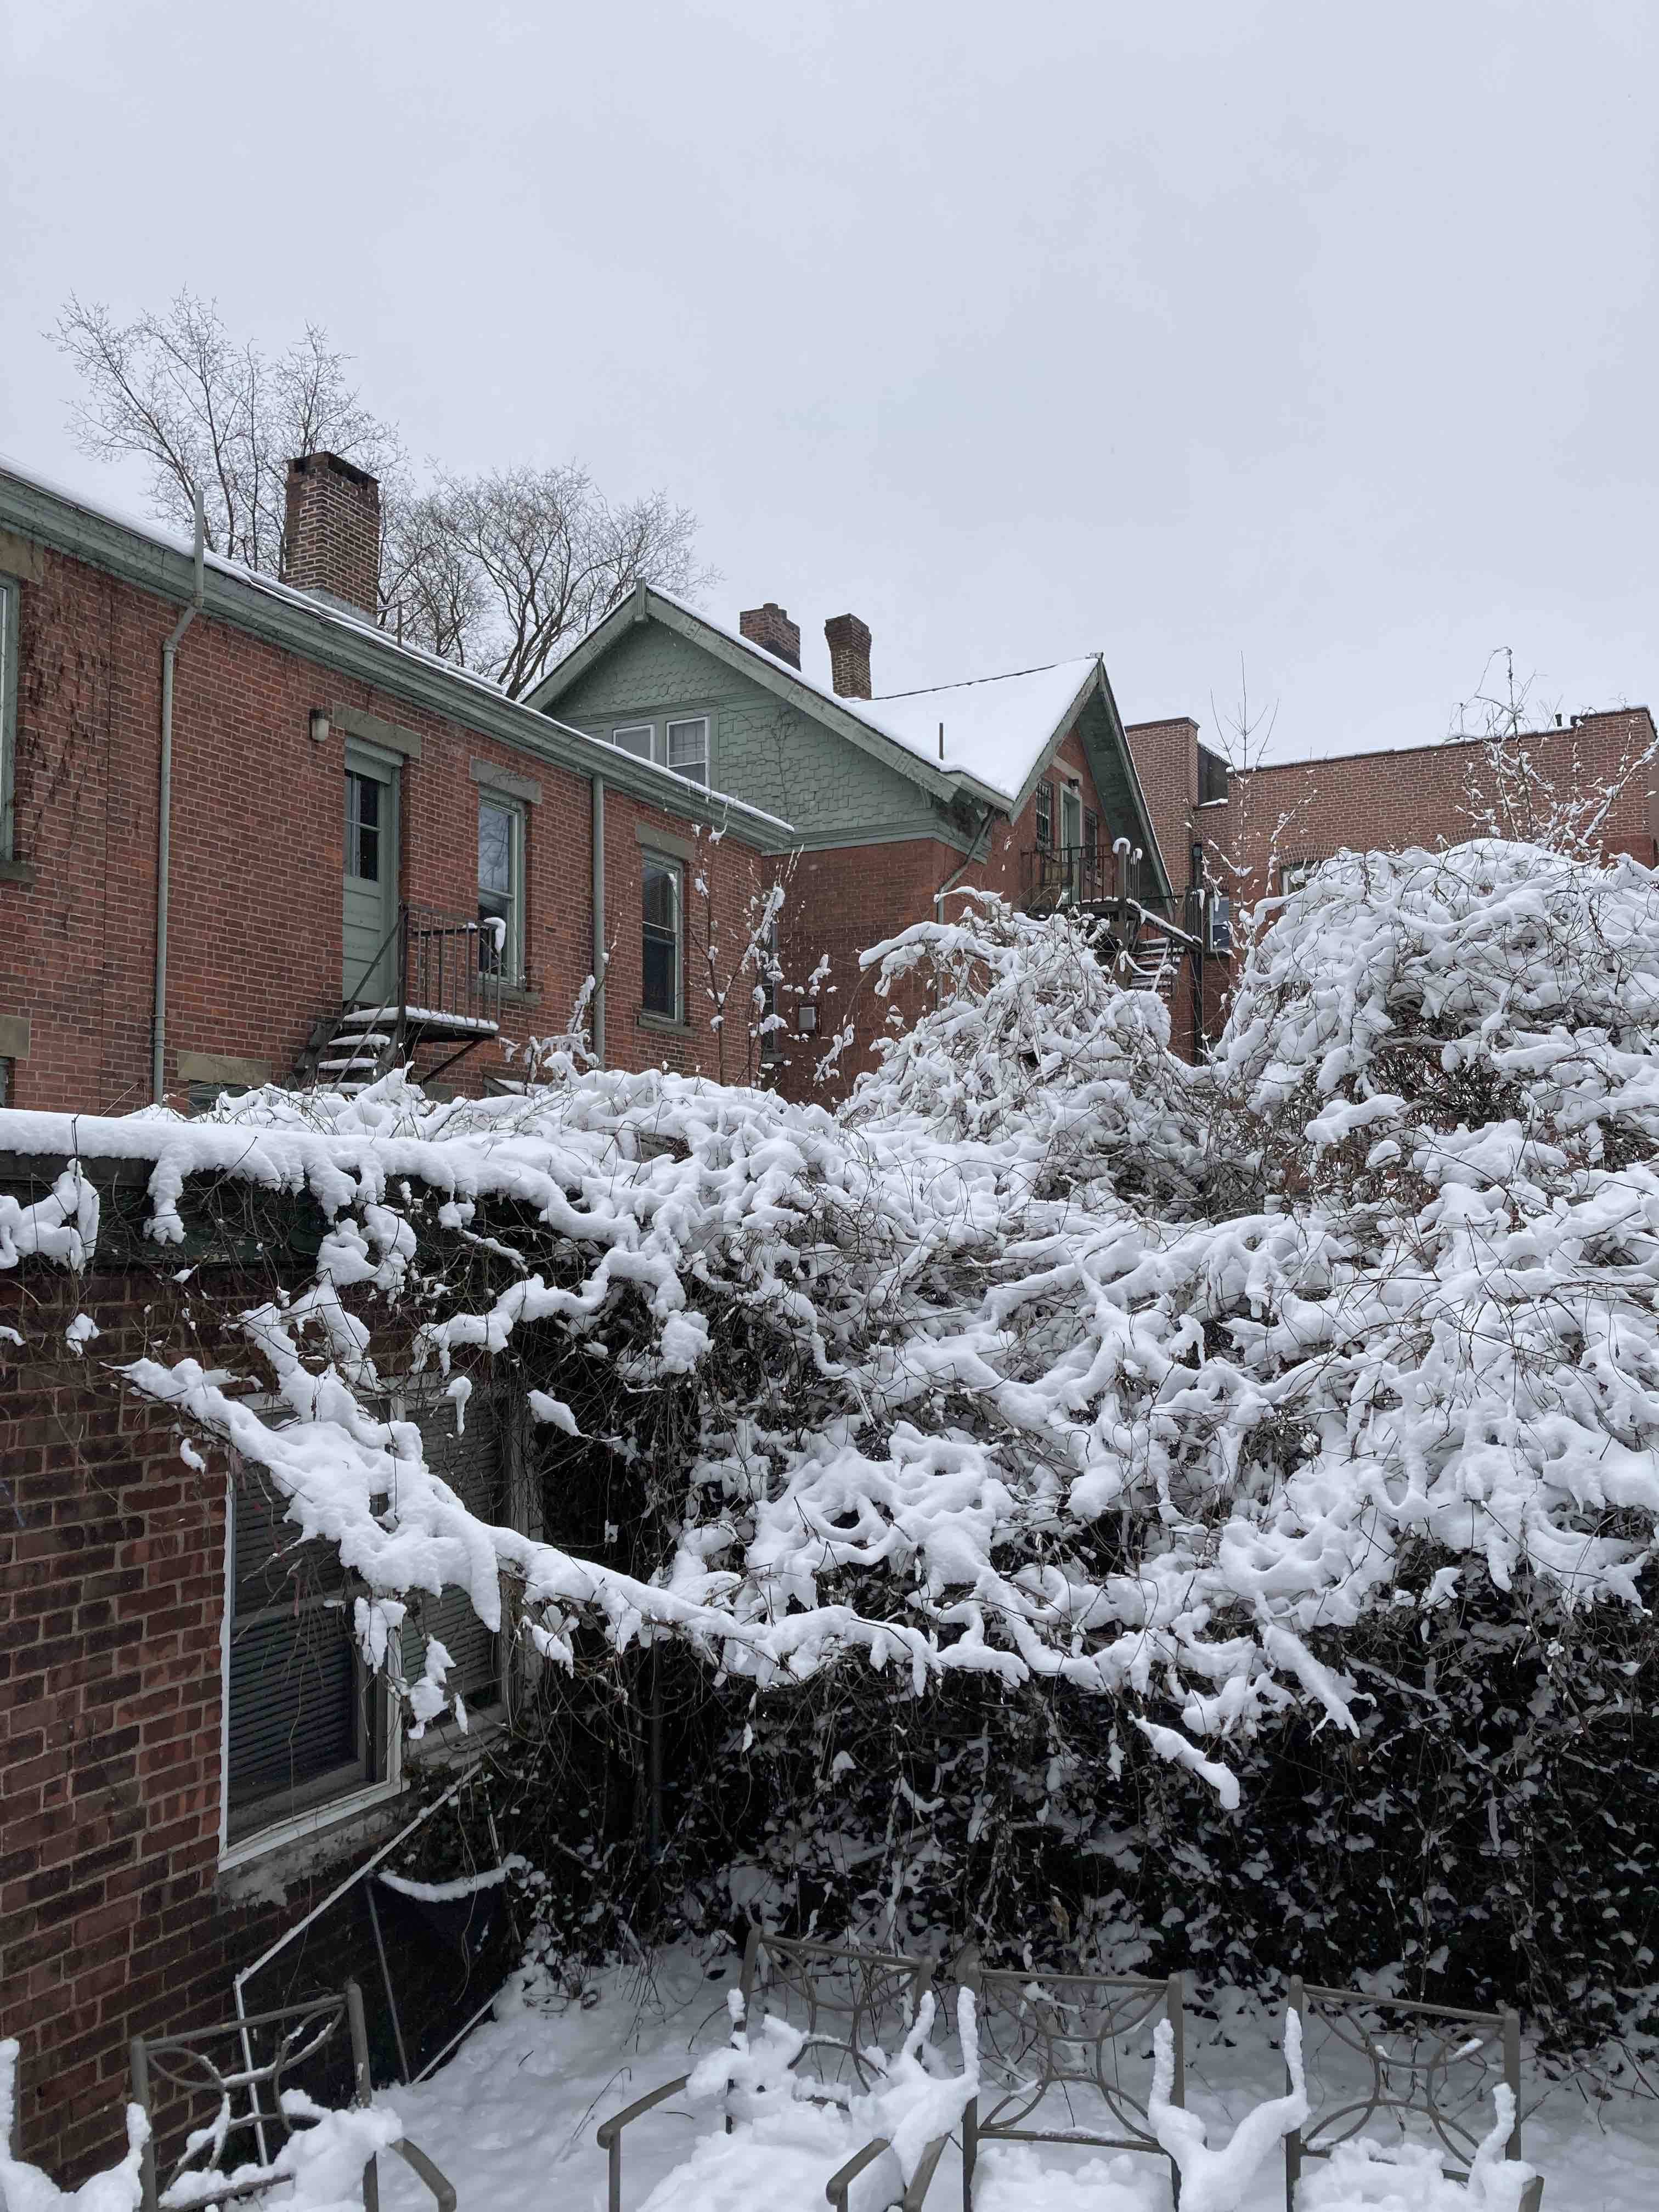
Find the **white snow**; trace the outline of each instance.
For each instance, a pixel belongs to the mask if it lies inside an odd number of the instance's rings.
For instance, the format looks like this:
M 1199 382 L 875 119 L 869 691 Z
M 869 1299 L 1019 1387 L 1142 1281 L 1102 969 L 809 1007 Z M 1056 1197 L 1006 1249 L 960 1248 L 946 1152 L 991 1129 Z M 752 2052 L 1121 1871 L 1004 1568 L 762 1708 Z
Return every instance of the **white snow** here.
M 1071 712 L 1097 673 L 1098 659 L 1092 655 L 998 676 L 858 702 L 838 702 L 912 751 L 952 773 L 968 775 L 1012 804 L 1037 766 L 1048 745 L 1068 726 Z M 939 743 L 941 725 L 944 741 L 942 761 Z
M 1228 1744 L 1292 1705 L 1347 1729 L 1352 1681 L 1310 1640 L 1384 1604 L 1439 1605 L 1471 1562 L 1504 1588 L 1523 1569 L 1569 1601 L 1632 1604 L 1659 1501 L 1659 887 L 1632 862 L 1599 872 L 1525 847 L 1478 845 L 1323 868 L 1250 952 L 1215 1070 L 1194 1072 L 1168 1052 L 1168 1014 L 1154 997 L 1117 989 L 1079 934 L 975 901 L 960 923 L 921 925 L 870 956 L 881 980 L 921 972 L 938 1001 L 839 1115 L 663 1073 L 571 1073 L 512 1097 L 432 1104 L 398 1074 L 347 1101 L 253 1091 L 198 1121 L 0 1115 L 0 1147 L 152 1160 L 150 1235 L 176 1239 L 185 1176 L 210 1167 L 275 1189 L 310 1189 L 332 1222 L 310 1291 L 242 1317 L 276 1410 L 264 1413 L 191 1358 L 137 1362 L 130 1381 L 264 1468 L 305 1534 L 328 1537 L 380 1598 L 459 1585 L 495 1630 L 504 1588 L 543 1652 L 567 1664 L 576 1620 L 599 1623 L 616 1645 L 668 1632 L 761 1685 L 804 1678 L 853 1654 L 922 1682 L 955 1669 L 1066 1681 L 1128 1705 L 1152 1746 L 1233 1796 Z M 398 1292 L 416 1251 L 405 1182 L 439 1196 L 446 1224 L 465 1231 L 482 1201 L 510 1199 L 565 1239 L 573 1264 L 556 1283 L 526 1268 L 489 1299 L 422 1328 L 417 1353 L 446 1375 L 548 1330 L 605 1357 L 611 1316 L 640 1301 L 652 1333 L 626 1339 L 626 1387 L 696 1376 L 705 1395 L 685 1469 L 678 1548 L 648 1582 L 477 1520 L 425 1466 L 417 1428 L 374 1415 L 367 1329 L 339 1297 L 354 1283 Z M 1305 1199 L 1194 1208 L 1218 1141 L 1231 1163 L 1270 1144 L 1319 1183 Z M 737 1306 L 769 1331 L 790 1402 L 722 1397 L 715 1350 Z M 68 1172 L 52 1199 L 10 1221 L 11 1249 L 84 1258 L 91 1209 L 86 1180 Z M 1089 1530 L 1108 1516 L 1136 1547 L 1124 1572 L 1091 1564 Z M 1498 1099 L 1496 1119 L 1458 1119 L 1473 1074 Z M 1398 1578 L 1427 1549 L 1427 1588 Z
M 386 1886 L 410 1899 L 428 1902 L 454 1902 L 505 1884 L 514 1868 L 526 1864 L 522 1859 L 510 1853 L 500 1866 L 438 1883 L 424 1882 L 380 1869 L 378 1877 Z
M 644 2000 L 637 1975 L 618 1968 L 599 1978 L 599 2003 L 549 2014 L 502 2008 L 428 2084 L 385 2093 L 410 2133 L 451 2174 L 465 2173 L 480 2204 L 520 2212 L 556 2201 L 562 2212 L 603 2212 L 605 2166 L 593 2132 L 603 2118 L 727 2043 L 725 1992 L 687 1948 L 666 1953 L 656 1966 L 656 2000 Z M 624 2203 L 629 2212 L 801 2212 L 823 2203 L 823 2186 L 858 2130 L 793 2101 L 751 2142 L 751 2158 L 724 2169 L 718 2148 L 742 2138 L 724 2136 L 716 2107 L 686 2094 L 635 2122 L 624 2132 Z M 1659 2191 L 1659 2101 L 1620 2096 L 1599 2107 L 1568 2082 L 1553 2087 L 1524 2121 L 1527 2163 L 1546 2176 L 1545 2212 L 1650 2212 Z M 1080 2147 L 984 2144 L 975 2172 L 975 2212 L 1169 2212 L 1168 2161 Z M 1284 2092 L 1276 2020 L 1240 2000 L 1219 2007 L 1224 2027 L 1188 2015 L 1188 2105 L 1218 2141 Z M 1272 2143 L 1237 2199 L 1237 2212 L 1284 2212 L 1283 2155 Z M 1439 2196 L 1413 2175 L 1407 2212 L 1498 2212 L 1502 2195 L 1482 2201 L 1449 2184 Z M 1304 2167 L 1303 2204 L 1321 2212 L 1382 2212 L 1374 2198 L 1333 2194 L 1323 2160 Z M 959 2148 L 951 2144 L 927 2191 L 927 2212 L 951 2212 L 962 2202 Z M 418 2212 L 418 2189 L 382 2162 L 386 2212 Z M 705 2192 L 675 2194 L 665 2185 L 696 2160 L 712 2179 Z M 961 2079 L 955 2039 L 940 2044 L 948 2075 Z M 757 2164 L 771 2175 L 770 2194 L 752 2179 Z
M 718 2081 L 731 2066 L 726 1983 L 708 1980 L 703 1960 L 682 1947 L 659 1958 L 648 1989 L 635 1969 L 611 1968 L 596 1978 L 592 2008 L 546 1994 L 544 2010 L 524 2002 L 515 1977 L 489 2020 L 428 2082 L 378 2093 L 375 2124 L 404 2131 L 459 2185 L 462 2202 L 501 2212 L 604 2212 L 606 2162 L 594 2139 L 599 2122 L 708 2055 Z M 769 2124 L 747 2118 L 747 2156 L 725 2166 L 720 2146 L 746 2140 L 724 2135 L 718 2105 L 686 2092 L 624 2131 L 624 2203 L 633 2212 L 807 2212 L 859 2130 L 841 2114 L 791 2100 Z M 1576 2082 L 1538 2083 L 1542 2100 L 1523 2116 L 1526 2166 L 1545 2176 L 1545 2212 L 1650 2212 L 1659 2194 L 1659 2100 L 1618 2094 L 1602 2105 L 1582 2095 Z M 975 2212 L 1169 2212 L 1169 2165 L 1147 2154 L 1109 2154 L 1080 2146 L 984 2144 L 975 2172 Z M 1284 2093 L 1276 2024 L 1236 1992 L 1222 1991 L 1215 2022 L 1188 2014 L 1188 2107 L 1219 2139 Z M 1515 2168 L 1498 2157 L 1475 2191 L 1438 2182 L 1427 2160 L 1395 2143 L 1384 2166 L 1362 2150 L 1304 2166 L 1299 2212 L 1514 2212 Z M 99 2176 L 76 2196 L 3 2157 L 12 2045 L 0 2044 L 0 2199 L 9 2212 L 137 2212 L 137 2164 Z M 1284 2212 L 1283 2159 L 1271 2145 L 1237 2200 L 1236 2212 Z M 430 2197 L 397 2158 L 380 2160 L 385 2212 L 430 2212 Z M 962 2201 L 959 2148 L 953 2142 L 927 2191 L 927 2212 L 949 2212 Z M 962 2080 L 958 2045 L 942 2044 L 942 2086 Z M 314 2201 L 277 2194 L 272 2212 L 310 2212 Z M 696 2165 L 698 2189 L 670 2178 Z

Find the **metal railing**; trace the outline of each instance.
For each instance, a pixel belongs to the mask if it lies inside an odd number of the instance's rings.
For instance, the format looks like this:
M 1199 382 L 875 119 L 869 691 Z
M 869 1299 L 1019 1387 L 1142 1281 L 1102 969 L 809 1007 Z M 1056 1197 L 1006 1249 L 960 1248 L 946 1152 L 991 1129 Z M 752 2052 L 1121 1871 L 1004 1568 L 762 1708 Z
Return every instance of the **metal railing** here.
M 1021 904 L 1030 912 L 1042 914 L 1070 909 L 1106 915 L 1121 935 L 1126 925 L 1138 931 L 1146 922 L 1194 935 L 1200 927 L 1198 895 L 1190 891 L 1166 895 L 1157 891 L 1152 868 L 1146 860 L 1101 846 L 1049 847 L 1040 845 L 1021 853 Z
M 500 932 L 491 924 L 407 902 L 400 905 L 393 926 L 344 999 L 344 1011 L 371 1006 L 396 1021 L 396 1039 L 401 1047 L 412 1030 L 444 1025 L 476 1028 L 482 1036 L 499 1025 L 502 976 Z M 392 992 L 386 994 L 373 981 L 389 952 L 394 953 Z
M 453 1023 L 499 1025 L 502 977 L 501 931 L 490 922 L 443 915 L 428 908 L 407 904 L 402 909 L 398 1003 L 404 1020 L 425 1013 Z

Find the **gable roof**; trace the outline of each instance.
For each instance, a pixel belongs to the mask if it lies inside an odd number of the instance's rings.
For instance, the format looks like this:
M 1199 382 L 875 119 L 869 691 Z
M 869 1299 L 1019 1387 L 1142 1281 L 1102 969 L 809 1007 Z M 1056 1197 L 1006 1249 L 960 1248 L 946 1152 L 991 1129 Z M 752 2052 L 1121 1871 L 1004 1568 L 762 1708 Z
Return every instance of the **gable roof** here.
M 1045 758 L 1054 738 L 1063 737 L 1099 670 L 1099 656 L 1091 655 L 1052 665 L 854 702 L 856 712 L 921 757 L 939 759 L 944 766 L 1002 793 L 1012 809 Z
M 787 848 L 793 825 L 741 799 L 708 789 L 661 766 L 631 757 L 507 695 L 493 681 L 395 639 L 364 613 L 313 596 L 208 550 L 204 560 L 204 612 L 240 629 L 507 744 L 533 758 L 608 783 L 686 818 L 722 827 L 750 844 L 769 850 Z M 190 603 L 194 592 L 193 546 L 162 528 L 57 483 L 0 453 L 0 529 L 45 544 L 179 605 Z
M 559 696 L 601 657 L 633 622 L 653 617 L 872 751 L 943 798 L 965 794 L 1017 813 L 1046 756 L 1061 738 L 1103 667 L 1097 653 L 1009 674 L 866 700 L 838 695 L 726 625 L 653 585 L 640 586 L 526 696 L 527 703 L 550 712 Z M 939 724 L 944 723 L 945 754 L 939 752 Z
M 653 618 L 946 801 L 963 796 L 1014 818 L 1025 808 L 1042 770 L 1093 694 L 1100 698 L 1127 785 L 1146 828 L 1149 854 L 1167 891 L 1169 878 L 1149 806 L 1099 653 L 1006 674 L 864 700 L 836 694 L 738 632 L 654 586 L 642 583 L 526 696 L 525 703 L 550 714 L 558 697 L 584 675 L 635 623 Z

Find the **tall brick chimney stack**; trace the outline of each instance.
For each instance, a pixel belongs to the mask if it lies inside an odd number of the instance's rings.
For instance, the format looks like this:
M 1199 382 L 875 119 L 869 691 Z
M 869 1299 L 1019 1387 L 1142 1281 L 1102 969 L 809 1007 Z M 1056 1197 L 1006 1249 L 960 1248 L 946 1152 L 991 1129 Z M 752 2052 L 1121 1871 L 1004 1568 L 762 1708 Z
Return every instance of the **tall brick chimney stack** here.
M 789 618 L 786 610 L 769 601 L 760 608 L 744 611 L 740 615 L 740 635 L 796 669 L 800 668 L 800 633 L 799 626 Z
M 830 618 L 823 625 L 831 658 L 833 690 L 838 696 L 867 699 L 872 696 L 870 652 L 872 641 L 871 630 L 859 617 L 849 613 Z
M 286 489 L 285 580 L 297 589 L 373 617 L 376 614 L 380 501 L 377 478 L 331 453 L 316 453 L 289 462 Z

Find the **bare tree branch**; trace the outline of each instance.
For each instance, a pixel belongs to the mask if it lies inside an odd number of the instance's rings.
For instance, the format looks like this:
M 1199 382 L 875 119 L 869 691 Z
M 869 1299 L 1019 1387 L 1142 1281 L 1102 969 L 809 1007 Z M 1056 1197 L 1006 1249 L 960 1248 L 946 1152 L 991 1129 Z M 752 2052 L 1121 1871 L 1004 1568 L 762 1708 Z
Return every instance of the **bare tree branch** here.
M 328 450 L 376 475 L 383 493 L 379 617 L 383 627 L 521 696 L 641 580 L 694 598 L 717 580 L 696 558 L 696 519 L 659 491 L 614 506 L 579 466 L 520 467 L 466 477 L 438 470 L 428 489 L 413 489 L 398 432 L 368 409 L 347 374 L 348 361 L 317 325 L 276 357 L 231 339 L 216 306 L 183 289 L 165 310 L 120 325 L 105 306 L 70 298 L 52 335 L 82 380 L 73 423 L 82 449 L 101 459 L 136 458 L 148 465 L 152 509 L 176 529 L 189 530 L 199 487 L 212 549 L 266 574 L 283 574 L 288 461 Z

